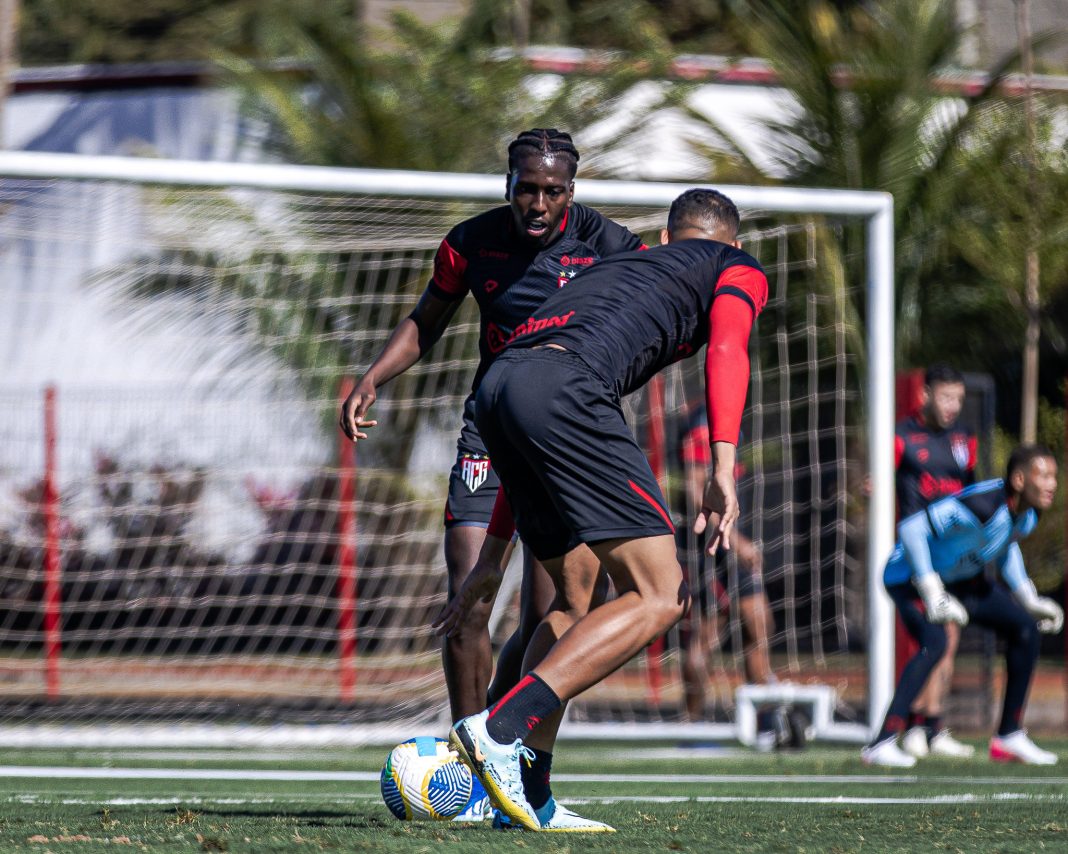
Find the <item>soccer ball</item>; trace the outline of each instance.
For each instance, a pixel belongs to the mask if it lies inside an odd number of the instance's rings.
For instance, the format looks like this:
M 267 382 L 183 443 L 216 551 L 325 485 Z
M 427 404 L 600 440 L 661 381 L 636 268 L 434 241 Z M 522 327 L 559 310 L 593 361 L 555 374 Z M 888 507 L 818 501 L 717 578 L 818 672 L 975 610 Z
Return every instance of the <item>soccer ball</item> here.
M 443 739 L 428 736 L 412 738 L 396 746 L 390 753 L 381 772 L 380 783 L 383 800 L 395 817 L 402 820 L 450 820 L 461 814 L 475 797 L 485 797 L 481 785 Z

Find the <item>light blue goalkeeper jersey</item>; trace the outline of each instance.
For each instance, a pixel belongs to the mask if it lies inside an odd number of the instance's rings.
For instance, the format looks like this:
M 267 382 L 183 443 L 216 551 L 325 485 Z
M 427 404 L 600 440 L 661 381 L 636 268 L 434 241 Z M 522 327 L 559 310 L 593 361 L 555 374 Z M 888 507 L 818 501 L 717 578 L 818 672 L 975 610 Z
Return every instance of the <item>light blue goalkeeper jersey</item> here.
M 1003 481 L 996 479 L 981 482 L 929 505 L 926 509 L 905 518 L 898 525 L 899 538 L 884 572 L 884 583 L 888 586 L 903 584 L 916 577 L 935 572 L 947 583 L 963 581 L 981 574 L 988 563 L 993 563 L 1010 589 L 1014 591 L 1027 581 L 1027 576 L 1018 542 L 1032 533 L 1038 523 L 1038 512 L 1032 508 L 1016 516 L 1010 511 Z

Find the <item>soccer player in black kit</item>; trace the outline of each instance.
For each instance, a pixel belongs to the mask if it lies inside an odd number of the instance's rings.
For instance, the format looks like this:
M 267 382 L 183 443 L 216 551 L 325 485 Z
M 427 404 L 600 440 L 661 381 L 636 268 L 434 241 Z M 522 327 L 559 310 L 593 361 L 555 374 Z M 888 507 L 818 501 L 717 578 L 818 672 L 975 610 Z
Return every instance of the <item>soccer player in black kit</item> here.
M 468 293 L 475 297 L 481 313 L 480 360 L 465 407 L 445 512 L 445 553 L 450 597 L 457 591 L 477 558 L 500 484 L 474 421 L 474 392 L 491 363 L 520 324 L 541 306 L 545 299 L 567 285 L 575 274 L 610 255 L 643 247 L 641 238 L 595 211 L 572 201 L 579 154 L 568 134 L 552 129 L 535 129 L 521 133 L 509 146 L 505 197 L 509 202 L 458 224 L 444 238 L 437 253 L 432 278 L 411 314 L 396 327 L 388 342 L 342 406 L 340 425 L 352 442 L 367 438 L 366 428 L 377 424 L 365 419 L 381 385 L 412 367 L 439 339 Z M 487 627 L 492 601 L 474 603 L 463 621 L 443 643 L 443 661 L 453 721 L 482 709 L 488 696 L 496 700 L 517 682 L 524 649 L 553 597 L 553 584 L 528 554 L 524 570 L 520 628 L 499 655 L 497 674 L 491 686 L 492 654 Z M 592 588 L 600 566 L 589 550 L 571 556 Z
M 566 600 L 572 572 L 564 557 L 587 545 L 614 581 L 617 597 L 572 622 L 550 610 L 527 649 L 524 679 L 493 707 L 455 722 L 449 742 L 481 779 L 495 805 L 529 831 L 544 829 L 536 794 L 524 788 L 520 760 L 530 761 L 541 723 L 557 715 L 563 703 L 607 676 L 676 622 L 689 607 L 690 597 L 676 554 L 673 525 L 656 479 L 623 417 L 620 398 L 643 385 L 661 369 L 707 346 L 705 380 L 713 464 L 694 531 L 709 529 L 708 550 L 729 546 L 738 511 L 734 474 L 736 447 L 749 377 L 748 342 L 752 324 L 767 300 L 767 281 L 758 263 L 738 247 L 738 209 L 716 190 L 689 190 L 673 202 L 659 248 L 607 258 L 579 276 L 575 285 L 558 292 L 513 332 L 513 341 L 486 374 L 476 396 L 476 420 L 498 472 L 522 539 L 536 552 L 556 584 L 558 597 Z M 490 535 L 465 586 L 436 622 L 446 632 L 473 602 L 495 590 L 500 578 L 499 561 L 505 539 Z
M 975 434 L 958 422 L 966 392 L 964 377 L 957 369 L 943 363 L 929 365 L 925 373 L 919 411 L 897 422 L 895 435 L 896 493 L 900 520 L 924 509 L 933 502 L 956 493 L 974 482 L 977 451 Z M 960 637 L 960 628 L 952 623 L 946 625 L 946 651 L 915 701 L 902 742 L 903 751 L 920 759 L 930 754 L 953 758 L 969 758 L 974 752 L 974 748 L 955 739 L 941 720 L 945 701 L 951 687 L 955 657 Z

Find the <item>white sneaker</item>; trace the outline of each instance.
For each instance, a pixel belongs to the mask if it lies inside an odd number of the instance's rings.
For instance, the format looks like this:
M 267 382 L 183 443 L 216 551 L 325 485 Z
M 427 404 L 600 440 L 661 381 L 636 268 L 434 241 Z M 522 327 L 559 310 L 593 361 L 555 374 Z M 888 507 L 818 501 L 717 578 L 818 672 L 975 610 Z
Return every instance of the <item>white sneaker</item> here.
M 582 817 L 560 804 L 550 797 L 549 801 L 536 811 L 541 823 L 541 829 L 545 831 L 566 832 L 615 832 L 614 828 L 606 824 Z
M 1024 764 L 1039 765 L 1055 765 L 1058 760 L 1057 754 L 1041 749 L 1031 741 L 1024 730 L 1018 730 L 1006 736 L 996 736 L 991 739 L 989 753 L 990 757 L 993 761 L 1006 762 L 1016 761 Z
M 926 729 L 922 727 L 917 726 L 909 729 L 903 737 L 901 745 L 903 751 L 909 755 L 918 759 L 927 757 L 931 750 L 928 742 Z
M 863 748 L 861 752 L 862 761 L 868 765 L 876 765 L 888 767 L 900 767 L 905 768 L 914 766 L 917 760 L 900 749 L 897 744 L 895 735 L 875 744 Z
M 449 734 L 449 745 L 472 770 L 482 783 L 492 803 L 514 822 L 529 830 L 541 831 L 541 824 L 534 810 L 526 799 L 520 768 L 520 761 L 532 762 L 535 754 L 518 739 L 511 744 L 501 745 L 489 736 L 485 725 L 488 718 L 488 709 L 481 713 L 463 718 L 454 725 Z
M 930 754 L 938 756 L 952 758 L 971 758 L 975 751 L 974 746 L 963 743 L 954 738 L 948 729 L 941 729 L 931 740 L 929 746 Z

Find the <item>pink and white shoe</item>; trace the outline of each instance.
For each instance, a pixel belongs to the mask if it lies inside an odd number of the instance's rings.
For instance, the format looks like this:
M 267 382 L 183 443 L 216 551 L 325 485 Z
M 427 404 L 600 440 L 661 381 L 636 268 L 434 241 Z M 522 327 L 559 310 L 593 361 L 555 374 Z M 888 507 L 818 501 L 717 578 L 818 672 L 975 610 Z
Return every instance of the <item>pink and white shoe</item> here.
M 996 736 L 991 739 L 989 753 L 991 760 L 999 762 L 1018 762 L 1031 765 L 1054 765 L 1059 761 L 1056 754 L 1040 748 L 1031 741 L 1024 730 L 1018 730 L 1006 736 Z

